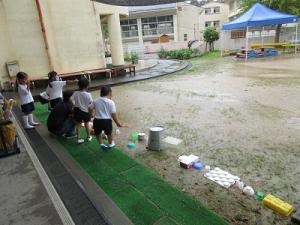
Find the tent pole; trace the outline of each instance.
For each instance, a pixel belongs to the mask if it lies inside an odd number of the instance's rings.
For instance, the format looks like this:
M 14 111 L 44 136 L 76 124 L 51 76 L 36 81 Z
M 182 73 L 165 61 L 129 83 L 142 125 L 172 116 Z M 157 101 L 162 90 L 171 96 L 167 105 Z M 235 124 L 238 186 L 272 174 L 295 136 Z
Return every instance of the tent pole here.
M 297 54 L 297 46 L 298 32 L 298 21 L 296 24 L 296 29 L 295 42 L 295 54 Z
M 245 45 L 246 49 L 245 53 L 246 51 L 246 58 L 245 58 L 247 62 L 248 58 L 248 34 L 249 28 L 247 25 L 246 34 L 246 47 Z
M 263 37 L 264 31 L 264 26 L 263 26 L 261 35 L 262 37 L 262 46 L 260 47 L 263 47 L 264 43 L 264 35 Z
M 223 31 L 221 31 L 220 35 L 221 33 L 221 58 L 223 55 Z

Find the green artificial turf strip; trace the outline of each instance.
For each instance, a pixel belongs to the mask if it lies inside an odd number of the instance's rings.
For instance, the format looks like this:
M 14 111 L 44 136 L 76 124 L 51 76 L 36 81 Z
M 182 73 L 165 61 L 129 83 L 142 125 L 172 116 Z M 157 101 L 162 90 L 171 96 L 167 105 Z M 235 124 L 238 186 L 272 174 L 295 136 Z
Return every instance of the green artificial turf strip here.
M 116 147 L 112 150 L 106 151 L 101 150 L 95 138 L 91 142 L 78 145 L 75 140 L 66 140 L 62 137 L 57 139 L 95 182 L 107 193 L 118 206 L 130 219 L 135 224 L 147 225 L 156 224 L 171 224 L 192 225 L 196 224 L 203 225 L 222 225 L 228 224 L 214 213 L 200 203 L 196 201 L 188 195 L 181 192 L 170 184 L 164 181 L 144 166 L 138 163 Z M 47 109 L 47 105 L 36 104 L 35 116 L 39 119 L 40 122 L 46 125 L 48 114 Z M 86 136 L 84 129 L 82 129 L 82 137 Z
M 169 219 L 171 218 L 165 217 L 161 219 L 154 225 L 178 225 L 178 223 L 177 223 L 173 220 Z

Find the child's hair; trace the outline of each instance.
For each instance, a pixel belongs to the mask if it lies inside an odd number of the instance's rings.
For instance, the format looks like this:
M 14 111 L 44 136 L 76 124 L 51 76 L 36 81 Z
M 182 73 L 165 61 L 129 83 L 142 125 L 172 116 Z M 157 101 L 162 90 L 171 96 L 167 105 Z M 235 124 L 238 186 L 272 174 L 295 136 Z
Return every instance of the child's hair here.
M 100 96 L 102 97 L 106 96 L 113 91 L 111 89 L 109 86 L 102 86 L 100 92 Z
M 16 75 L 16 76 L 15 88 L 16 92 L 19 84 L 19 81 L 29 76 L 28 75 L 28 74 L 24 72 L 18 72 Z
M 80 90 L 83 90 L 88 88 L 89 84 L 89 83 L 88 79 L 84 78 L 80 78 L 78 82 L 78 86 Z
M 55 81 L 56 80 L 56 76 L 58 75 L 56 71 L 52 71 L 48 73 L 48 84 L 51 89 L 52 87 L 51 82 Z
M 65 91 L 63 93 L 63 101 L 65 102 L 69 102 L 70 99 L 73 94 L 73 91 L 69 90 Z
M 16 76 L 16 77 L 18 81 L 27 77 L 29 76 L 24 72 L 18 72 Z

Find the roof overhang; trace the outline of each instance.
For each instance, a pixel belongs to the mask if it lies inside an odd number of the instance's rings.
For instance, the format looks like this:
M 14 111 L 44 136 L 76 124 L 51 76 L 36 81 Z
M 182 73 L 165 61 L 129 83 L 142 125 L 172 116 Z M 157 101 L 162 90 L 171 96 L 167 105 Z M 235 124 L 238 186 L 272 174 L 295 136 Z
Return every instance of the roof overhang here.
M 127 6 L 144 6 L 155 5 L 166 4 L 179 2 L 183 2 L 183 0 L 90 0 L 93 1 L 108 4 L 112 5 Z

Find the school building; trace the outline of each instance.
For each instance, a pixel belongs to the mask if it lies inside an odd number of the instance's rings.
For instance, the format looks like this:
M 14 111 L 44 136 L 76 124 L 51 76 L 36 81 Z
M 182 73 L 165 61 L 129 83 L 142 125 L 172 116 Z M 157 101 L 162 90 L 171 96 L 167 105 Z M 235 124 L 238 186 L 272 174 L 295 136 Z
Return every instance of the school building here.
M 229 12 L 228 17 L 229 21 L 231 21 L 237 18 L 237 17 L 241 11 L 241 7 L 240 9 L 241 4 L 241 0 L 225 0 L 225 3 L 229 5 Z
M 2 84 L 9 79 L 6 63 L 11 61 L 11 68 L 19 69 L 26 72 L 33 78 L 44 76 L 51 70 L 55 70 L 60 73 L 65 73 L 106 67 L 104 42 L 100 24 L 107 23 L 113 65 L 124 65 L 124 59 L 122 41 L 122 35 L 120 25 L 120 19 L 128 16 L 128 7 L 115 6 L 87 0 L 22 0 L 18 1 L 6 0 L 1 0 L 0 5 L 0 79 Z
M 163 4 L 160 5 L 146 6 L 129 7 L 129 17 L 121 20 L 121 26 L 123 43 L 125 47 L 131 45 L 139 45 L 141 46 L 148 43 L 156 43 L 161 35 L 167 35 L 170 40 L 176 42 L 192 40 L 199 40 L 200 36 L 199 27 L 199 18 L 200 8 L 190 4 L 182 2 L 177 3 Z
M 201 10 L 199 20 L 201 36 L 202 38 L 204 32 L 206 28 L 211 27 L 213 27 L 220 31 L 222 28 L 223 24 L 227 23 L 229 20 L 228 16 L 229 14 L 229 8 L 228 4 L 220 2 L 215 2 L 213 1 L 208 3 L 201 6 Z

